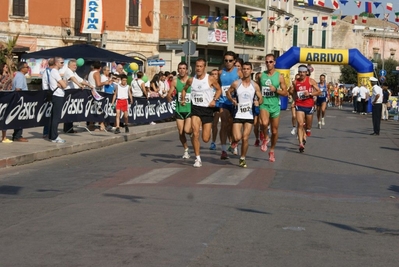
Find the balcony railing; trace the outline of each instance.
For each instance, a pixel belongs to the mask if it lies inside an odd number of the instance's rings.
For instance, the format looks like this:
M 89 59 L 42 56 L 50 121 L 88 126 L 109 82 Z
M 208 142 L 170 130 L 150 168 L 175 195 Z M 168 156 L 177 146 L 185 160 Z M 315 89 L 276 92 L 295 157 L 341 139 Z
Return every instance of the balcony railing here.
M 251 32 L 247 32 L 237 31 L 235 33 L 235 44 L 238 45 L 247 46 L 260 47 L 264 47 L 265 45 L 265 36 L 262 34 L 255 34 Z

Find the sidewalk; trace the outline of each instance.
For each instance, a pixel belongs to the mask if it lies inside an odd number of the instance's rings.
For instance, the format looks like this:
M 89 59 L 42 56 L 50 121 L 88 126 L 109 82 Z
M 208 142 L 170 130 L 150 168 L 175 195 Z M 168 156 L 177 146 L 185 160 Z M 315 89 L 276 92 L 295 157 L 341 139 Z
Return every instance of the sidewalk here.
M 139 138 L 161 134 L 177 130 L 175 121 L 160 123 L 153 125 L 130 126 L 130 133 L 125 134 L 123 128 L 121 134 L 115 134 L 111 132 L 92 131 L 92 135 L 82 128 L 74 128 L 79 133 L 69 134 L 64 134 L 62 131 L 63 124 L 61 122 L 59 130 L 60 137 L 67 141 L 63 144 L 56 144 L 42 138 L 42 133 L 43 127 L 29 128 L 23 130 L 23 137 L 28 139 L 30 142 L 15 142 L 8 144 L 0 143 L 0 168 L 2 168 L 30 163 L 37 161 L 59 156 L 71 154 L 87 150 L 99 148 L 134 140 Z M 7 136 L 10 140 L 14 130 L 7 130 Z M 74 123 L 75 127 L 79 123 Z

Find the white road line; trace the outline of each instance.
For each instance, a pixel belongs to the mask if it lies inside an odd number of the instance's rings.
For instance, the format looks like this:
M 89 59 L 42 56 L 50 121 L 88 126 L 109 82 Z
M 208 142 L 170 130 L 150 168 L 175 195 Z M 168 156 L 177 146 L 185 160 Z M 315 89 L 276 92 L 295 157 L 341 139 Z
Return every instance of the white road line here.
M 186 168 L 163 168 L 159 169 L 156 169 L 144 174 L 130 180 L 120 185 L 137 184 L 154 184 L 159 182 L 169 177 L 170 176 L 175 174 L 185 169 Z
M 252 172 L 253 172 L 253 169 L 243 169 L 227 168 L 223 168 L 221 169 L 220 169 L 197 184 L 201 184 L 222 185 L 237 185 L 243 180 Z

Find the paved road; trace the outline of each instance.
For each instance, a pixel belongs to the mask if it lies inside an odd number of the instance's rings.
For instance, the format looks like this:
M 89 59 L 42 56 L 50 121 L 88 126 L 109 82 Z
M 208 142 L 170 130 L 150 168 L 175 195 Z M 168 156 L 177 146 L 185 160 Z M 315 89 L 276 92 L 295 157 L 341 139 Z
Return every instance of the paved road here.
M 399 124 L 392 121 L 383 123 L 380 137 L 371 136 L 371 116 L 354 115 L 348 110 L 328 110 L 325 129 L 314 129 L 303 154 L 299 154 L 296 138 L 290 135 L 289 112 L 283 112 L 275 164 L 268 162 L 267 155 L 251 145 L 246 169 L 237 168 L 238 158 L 233 155 L 228 161 L 220 161 L 218 152 L 210 151 L 203 145 L 203 168 L 192 168 L 193 159 L 181 160 L 182 150 L 178 142 L 176 132 L 142 138 L 134 141 L 10 168 L 0 169 L 0 266 L 395 266 L 397 262 L 399 229 L 398 225 L 399 169 L 397 160 L 399 147 Z

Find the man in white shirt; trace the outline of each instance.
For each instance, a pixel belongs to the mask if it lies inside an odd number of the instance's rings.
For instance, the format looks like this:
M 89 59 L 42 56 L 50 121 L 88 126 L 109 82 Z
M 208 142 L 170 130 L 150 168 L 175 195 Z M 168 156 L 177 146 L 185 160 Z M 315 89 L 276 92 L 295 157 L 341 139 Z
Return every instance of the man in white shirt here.
M 43 73 L 42 78 L 42 90 L 47 92 L 46 98 L 47 102 L 51 102 L 52 95 L 52 91 L 50 90 L 49 89 L 50 73 L 55 64 L 55 59 L 53 58 L 49 58 L 48 61 L 48 66 Z M 43 138 L 47 138 L 49 134 L 49 123 L 48 123 L 44 125 L 43 130 Z
M 369 90 L 362 84 L 359 89 L 360 101 L 359 103 L 359 97 L 358 100 L 358 110 L 357 110 L 360 114 L 365 115 L 367 114 L 367 107 L 369 95 Z
M 76 73 L 77 67 L 77 60 L 75 59 L 70 59 L 68 63 L 68 67 L 65 71 L 63 78 L 67 84 L 67 86 L 64 90 L 71 89 L 82 89 L 86 86 L 91 88 L 95 88 L 92 86 L 82 78 Z M 75 133 L 77 132 L 73 130 L 73 122 L 65 122 L 64 125 L 63 129 L 64 133 Z
M 62 106 L 63 108 L 65 94 L 64 90 L 67 86 L 66 82 L 61 78 L 59 71 L 63 66 L 64 62 L 64 59 L 60 57 L 55 57 L 55 64 L 50 73 L 49 85 L 49 89 L 54 92 L 51 100 L 53 105 L 51 114 L 50 125 L 49 139 L 54 143 L 65 143 L 65 140 L 61 139 L 58 135 L 58 125 L 61 118 Z
M 359 92 L 359 87 L 356 85 L 352 90 L 352 98 L 353 106 L 354 110 L 351 112 L 356 113 L 357 113 L 357 102 L 358 104 L 357 100 Z
M 372 94 L 371 98 L 372 104 L 372 113 L 373 133 L 370 135 L 379 135 L 380 131 L 380 127 L 382 111 L 382 100 L 383 100 L 382 96 L 383 94 L 382 89 L 378 84 L 378 79 L 374 77 L 370 77 L 370 81 L 372 86 Z

